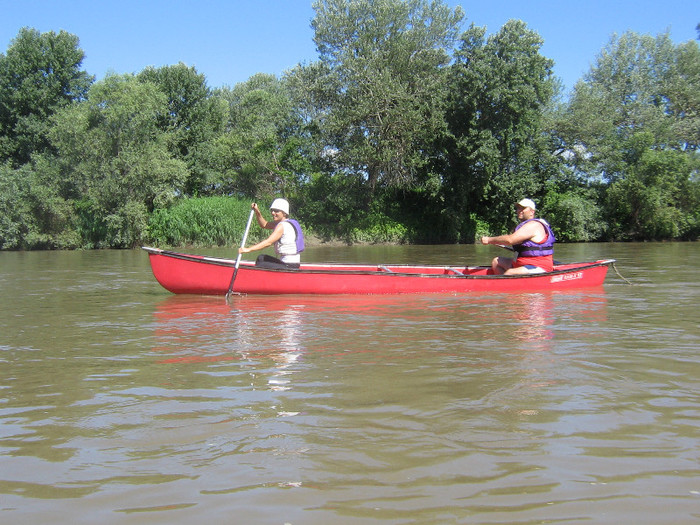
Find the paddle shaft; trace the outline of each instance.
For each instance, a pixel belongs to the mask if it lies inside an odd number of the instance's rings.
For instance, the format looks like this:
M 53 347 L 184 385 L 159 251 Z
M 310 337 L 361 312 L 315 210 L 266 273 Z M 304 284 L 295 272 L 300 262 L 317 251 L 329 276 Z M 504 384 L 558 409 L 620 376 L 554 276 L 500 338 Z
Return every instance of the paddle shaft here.
M 235 279 L 237 274 L 242 255 L 243 254 L 239 253 L 235 261 L 234 270 L 226 296 L 228 297 L 232 292 L 234 284 Z M 242 238 L 241 244 L 241 248 L 245 247 L 245 245 L 251 224 L 254 213 L 254 211 L 252 208 L 246 225 L 244 234 Z

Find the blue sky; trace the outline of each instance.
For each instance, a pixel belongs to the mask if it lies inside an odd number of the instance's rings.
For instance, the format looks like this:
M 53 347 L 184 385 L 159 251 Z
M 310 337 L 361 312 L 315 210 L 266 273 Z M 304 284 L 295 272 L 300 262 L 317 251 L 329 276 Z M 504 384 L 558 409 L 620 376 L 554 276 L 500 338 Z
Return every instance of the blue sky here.
M 279 75 L 299 63 L 308 63 L 317 59 L 310 22 L 314 14 L 309 0 L 0 0 L 0 52 L 4 53 L 21 28 L 27 26 L 43 32 L 65 30 L 78 36 L 86 56 L 82 67 L 99 80 L 107 73 L 136 73 L 148 66 L 158 67 L 183 62 L 205 76 L 210 87 L 232 86 L 259 72 Z M 700 22 L 700 2 L 687 0 L 578 0 L 445 0 L 451 6 L 461 5 L 466 13 L 464 29 L 471 23 L 487 27 L 487 34 L 496 33 L 508 19 L 522 19 L 545 40 L 541 53 L 555 61 L 555 73 L 569 90 L 588 70 L 613 33 L 620 34 L 628 30 L 655 35 L 668 30 L 674 43 L 697 39 L 696 25 Z

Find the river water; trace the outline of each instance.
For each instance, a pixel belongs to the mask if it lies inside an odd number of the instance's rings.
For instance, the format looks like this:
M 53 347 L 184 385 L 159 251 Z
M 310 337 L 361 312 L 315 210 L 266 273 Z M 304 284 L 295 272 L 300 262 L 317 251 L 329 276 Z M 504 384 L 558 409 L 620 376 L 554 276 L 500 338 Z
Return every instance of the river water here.
M 683 524 L 700 522 L 700 333 L 697 310 L 700 300 L 700 244 L 562 244 L 555 256 L 564 261 L 616 258 L 620 276 L 611 270 L 603 287 L 578 292 L 538 294 L 313 297 L 309 296 L 236 296 L 229 305 L 222 297 L 173 296 L 153 279 L 145 251 L 0 253 L 0 523 L 240 523 L 244 524 L 507 523 Z M 487 246 L 309 247 L 304 260 L 386 263 L 484 264 L 503 250 Z M 233 250 L 205 250 L 198 252 L 231 257 Z

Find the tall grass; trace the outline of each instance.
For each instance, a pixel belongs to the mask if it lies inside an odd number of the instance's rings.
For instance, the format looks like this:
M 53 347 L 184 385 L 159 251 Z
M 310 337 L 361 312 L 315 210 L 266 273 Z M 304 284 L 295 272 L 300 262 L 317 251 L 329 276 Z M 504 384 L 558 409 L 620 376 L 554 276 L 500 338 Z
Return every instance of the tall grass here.
M 196 246 L 200 247 L 217 246 L 236 246 L 240 244 L 251 209 L 251 200 L 243 200 L 232 197 L 185 198 L 171 208 L 155 210 L 150 219 L 148 229 L 150 242 L 157 246 Z M 261 229 L 253 218 L 247 242 L 247 246 L 265 238 L 271 232 Z

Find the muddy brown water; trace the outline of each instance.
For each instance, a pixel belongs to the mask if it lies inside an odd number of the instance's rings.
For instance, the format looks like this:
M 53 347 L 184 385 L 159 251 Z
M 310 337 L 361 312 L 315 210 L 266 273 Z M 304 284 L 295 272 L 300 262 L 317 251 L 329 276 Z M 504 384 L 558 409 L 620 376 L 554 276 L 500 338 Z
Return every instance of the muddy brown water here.
M 612 270 L 601 288 L 564 293 L 401 296 L 238 296 L 229 304 L 221 297 L 173 296 L 155 283 L 144 251 L 0 253 L 0 519 L 4 523 L 241 523 L 269 524 L 464 523 L 696 523 L 700 518 L 700 356 L 698 243 L 561 245 L 555 256 L 568 261 L 613 258 L 629 286 Z M 310 247 L 305 260 L 390 263 L 484 264 L 500 252 L 495 247 L 469 246 Z M 199 250 L 215 256 L 233 256 L 234 250 Z

